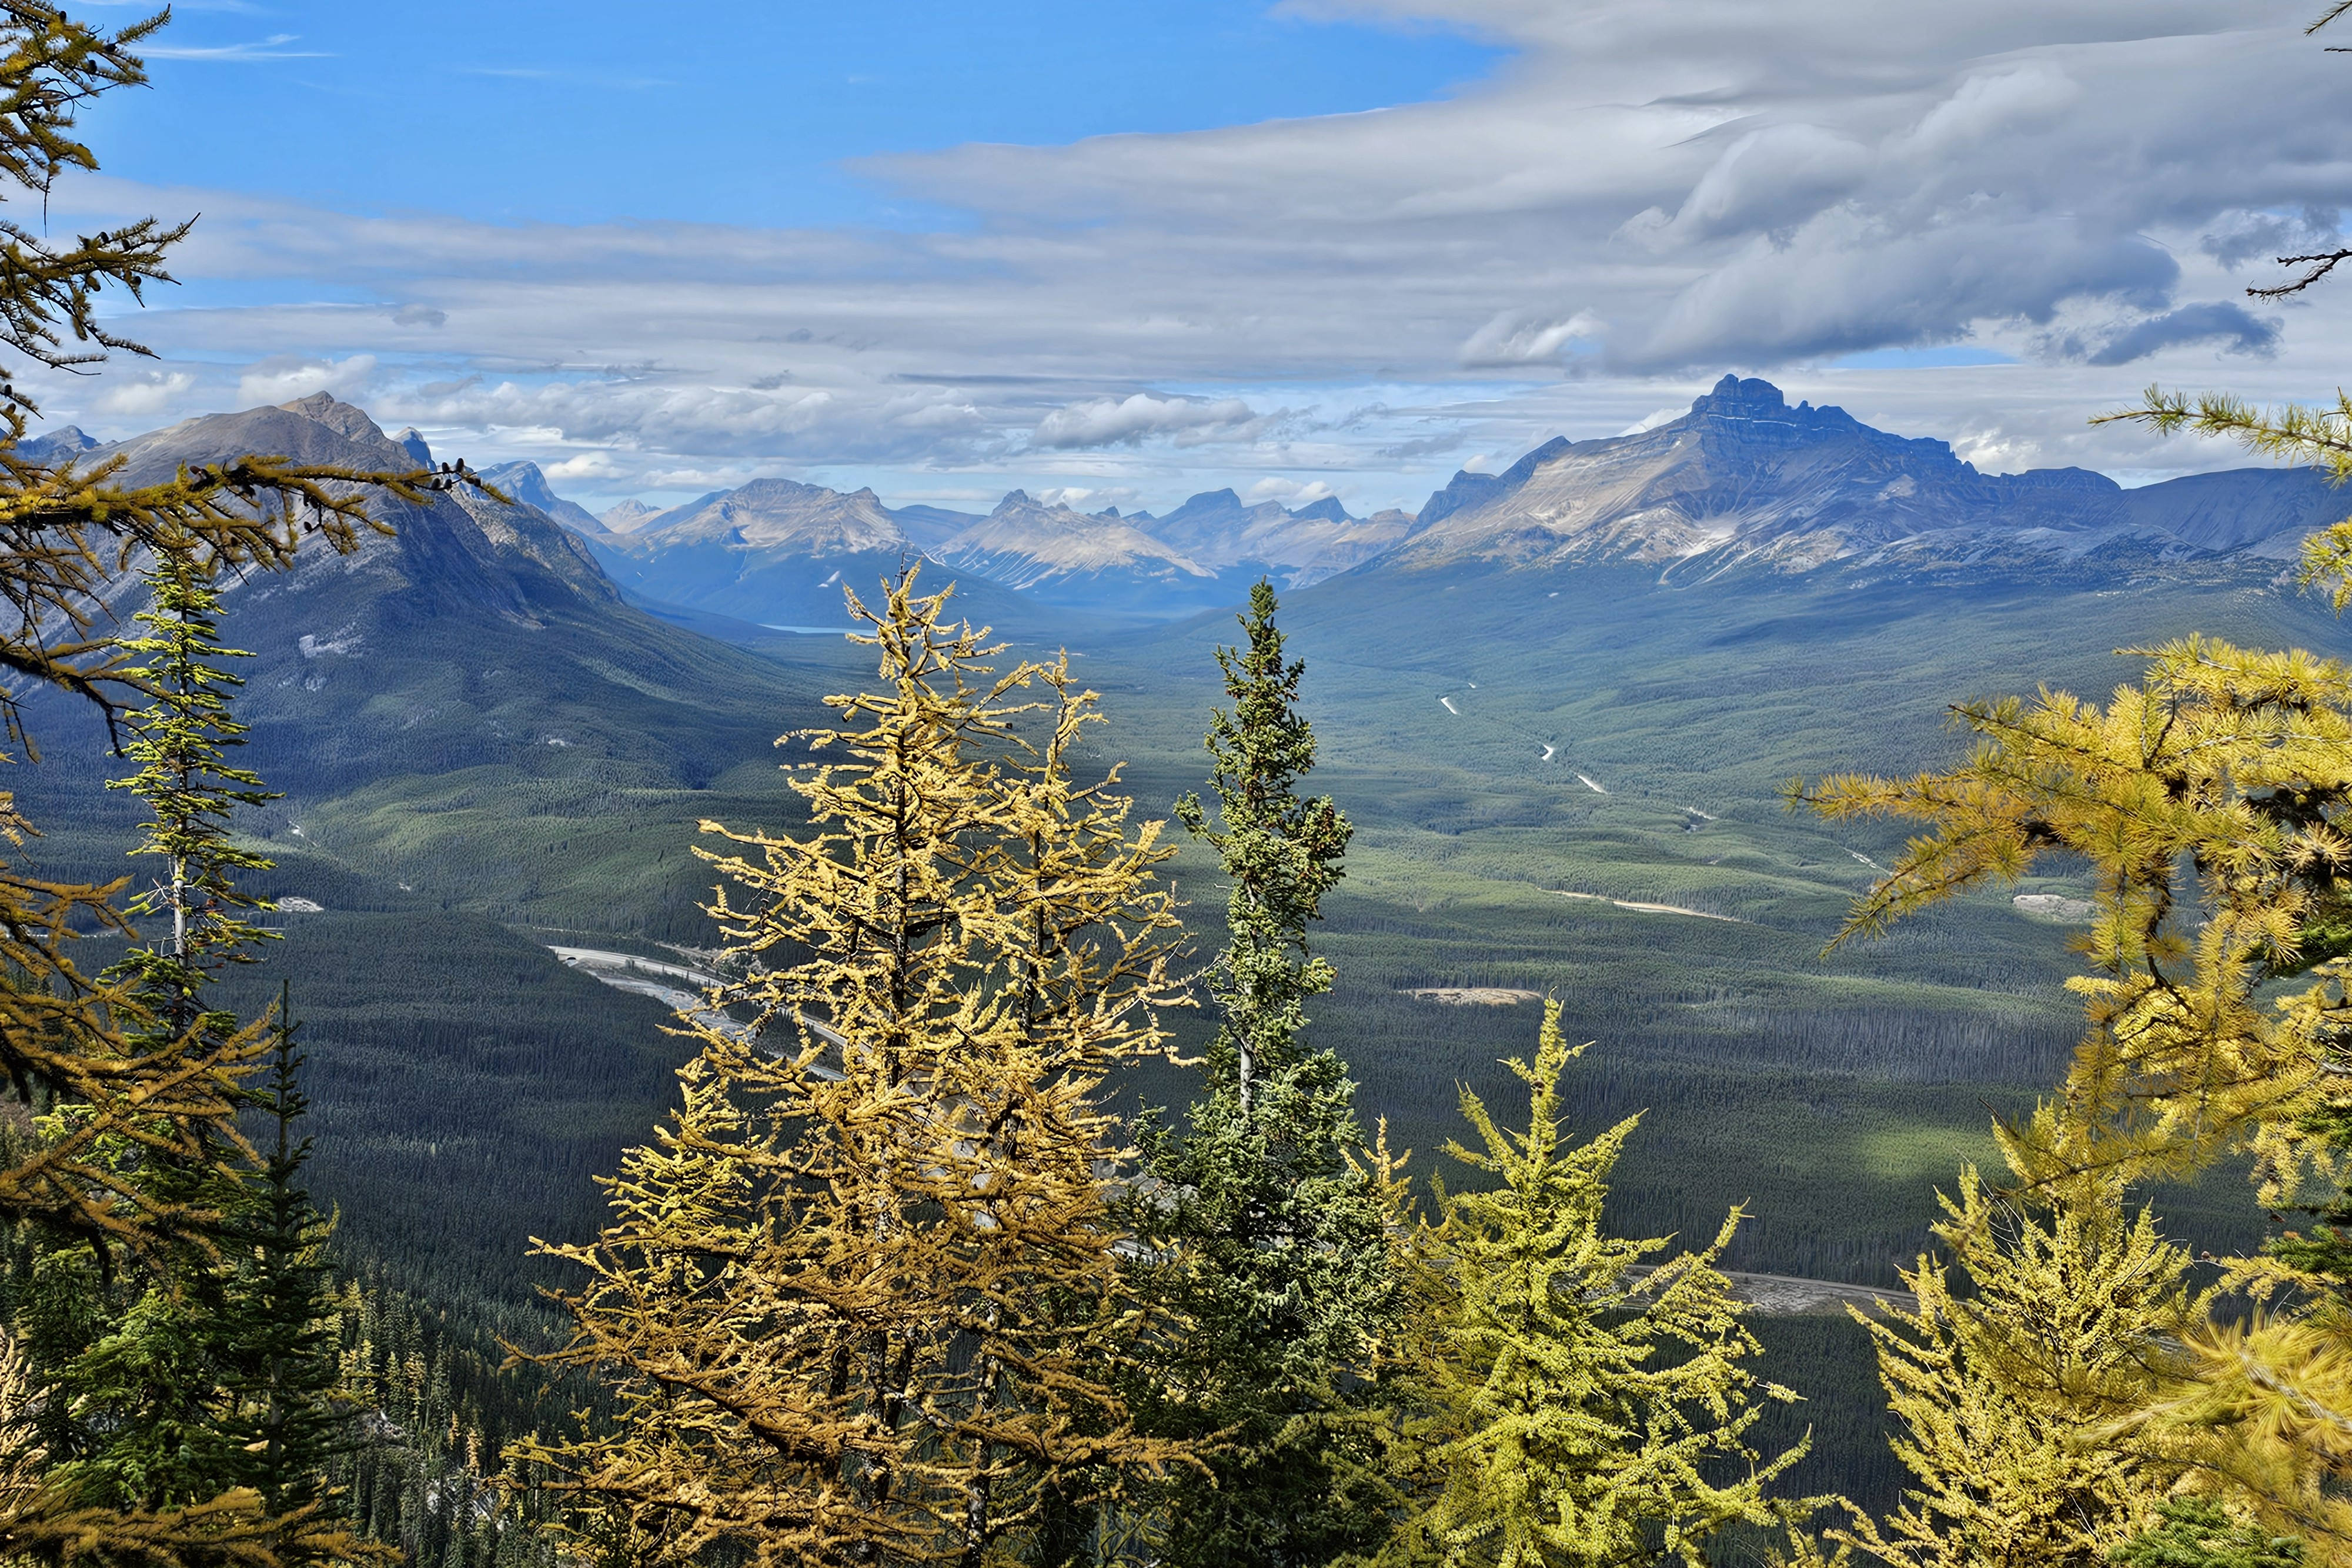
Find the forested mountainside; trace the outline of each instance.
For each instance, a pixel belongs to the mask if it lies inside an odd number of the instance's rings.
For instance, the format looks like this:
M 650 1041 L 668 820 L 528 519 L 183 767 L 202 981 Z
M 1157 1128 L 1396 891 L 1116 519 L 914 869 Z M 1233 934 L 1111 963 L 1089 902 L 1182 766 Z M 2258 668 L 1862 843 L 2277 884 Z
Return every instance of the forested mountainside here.
M 258 1008 L 286 977 L 312 1029 L 320 1183 L 346 1207 L 345 1245 L 482 1327 L 528 1307 L 536 1274 L 522 1257 L 530 1234 L 579 1232 L 598 1208 L 592 1185 L 666 1101 L 676 1055 L 656 1004 L 606 990 L 555 963 L 543 946 L 476 913 L 533 904 L 551 878 L 583 894 L 556 919 L 601 911 L 600 934 L 698 942 L 706 929 L 694 906 L 708 877 L 687 852 L 693 805 L 730 799 L 712 787 L 730 771 L 752 782 L 727 809 L 772 816 L 781 805 L 767 759 L 775 736 L 816 714 L 817 680 L 678 628 L 628 605 L 578 538 L 534 508 L 460 489 L 381 509 L 390 528 L 347 557 L 316 547 L 292 570 L 226 582 L 224 611 L 245 682 L 237 711 L 252 727 L 244 756 L 281 794 L 242 825 L 278 862 L 254 886 L 290 898 L 285 941 L 235 997 Z M 126 769 L 88 706 L 51 694 L 29 698 L 41 761 L 18 771 L 17 799 L 43 830 L 31 861 L 48 875 L 120 876 L 140 815 L 136 800 L 97 786 Z M 123 457 L 134 483 L 254 450 L 359 469 L 404 466 L 410 458 L 358 410 L 320 397 L 190 423 L 89 455 Z M 332 820 L 339 806 L 383 829 L 370 841 Z M 111 595 L 124 618 L 144 599 L 129 578 Z M 568 824 L 545 842 L 524 824 Z

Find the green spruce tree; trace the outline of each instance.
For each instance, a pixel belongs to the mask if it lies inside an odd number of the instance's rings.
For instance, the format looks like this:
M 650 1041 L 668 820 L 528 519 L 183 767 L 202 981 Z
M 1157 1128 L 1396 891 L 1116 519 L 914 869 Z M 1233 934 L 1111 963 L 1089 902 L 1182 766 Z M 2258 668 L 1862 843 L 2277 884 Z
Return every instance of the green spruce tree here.
M 125 1509 L 171 1509 L 212 1499 L 243 1483 L 242 1441 L 224 1383 L 234 1323 L 226 1292 L 234 1273 L 229 1234 L 247 1198 L 242 1166 L 251 1150 L 230 1123 L 202 1128 L 193 1145 L 167 1121 L 121 1120 L 97 1146 L 120 1207 L 168 1219 L 169 1242 L 133 1260 L 123 1278 L 99 1281 L 100 1295 L 120 1301 L 116 1313 L 101 1314 L 85 1345 L 43 1344 L 53 1356 L 49 1424 L 62 1477 L 89 1503 Z M 144 660 L 129 672 L 154 694 L 152 705 L 131 716 L 125 750 L 139 770 L 110 786 L 136 793 L 151 812 L 132 856 L 161 861 L 156 876 L 128 905 L 157 937 L 134 948 L 106 977 L 123 982 L 124 1040 L 134 1052 L 184 1054 L 194 1060 L 247 1057 L 269 1030 L 210 1005 L 205 990 L 220 968 L 247 959 L 261 933 L 248 914 L 264 904 L 236 888 L 236 873 L 268 867 L 269 860 L 234 842 L 228 823 L 235 810 L 270 800 L 257 776 L 228 762 L 245 730 L 229 708 L 238 680 L 225 661 L 245 655 L 218 643 L 216 592 L 184 543 L 163 550 L 143 575 L 151 602 L 135 616 L 148 634 L 123 640 L 126 651 Z M 91 1119 L 88 1107 L 68 1104 L 43 1119 L 50 1143 L 71 1141 Z M 82 1271 L 50 1260 L 44 1273 L 55 1288 L 88 1289 Z M 76 1252 L 86 1237 L 67 1231 L 52 1245 Z
M 1286 660 L 1273 590 L 1261 580 L 1242 620 L 1244 645 L 1217 653 L 1231 709 L 1216 709 L 1207 734 L 1217 812 L 1190 795 L 1176 806 L 1181 821 L 1218 852 L 1229 881 L 1227 942 L 1207 975 L 1220 1025 L 1205 1056 L 1202 1091 L 1180 1131 L 1147 1119 L 1141 1137 L 1145 1174 L 1131 1221 L 1150 1243 L 1136 1268 L 1142 1288 L 1190 1325 L 1181 1343 L 1154 1372 L 1148 1397 L 1154 1430 L 1210 1448 L 1206 1468 L 1180 1473 L 1165 1500 L 1161 1560 L 1195 1568 L 1285 1568 L 1328 1562 L 1378 1541 L 1386 1521 L 1339 1480 L 1353 1466 L 1345 1407 L 1362 1388 L 1376 1341 L 1401 1313 L 1401 1291 L 1391 1260 L 1390 1197 L 1364 1164 L 1365 1143 L 1345 1061 L 1302 1041 L 1307 1000 L 1331 988 L 1332 969 L 1307 944 L 1324 896 L 1339 882 L 1351 825 L 1328 797 L 1301 798 L 1297 785 L 1315 764 L 1316 737 L 1297 706 L 1303 663 Z
M 258 1492 L 265 1515 L 279 1523 L 278 1555 L 285 1564 L 329 1562 L 344 1542 L 319 1524 L 332 1502 L 327 1480 L 331 1466 L 354 1447 L 353 1418 L 343 1387 L 335 1281 L 326 1255 L 333 1227 L 301 1184 L 312 1141 L 295 1131 L 310 1107 L 299 1082 L 303 1056 L 296 1045 L 289 988 L 281 986 L 270 1071 L 253 1099 L 266 1118 L 268 1141 L 240 1199 L 230 1207 L 223 1233 L 220 1345 L 229 1425 L 242 1457 L 234 1479 Z

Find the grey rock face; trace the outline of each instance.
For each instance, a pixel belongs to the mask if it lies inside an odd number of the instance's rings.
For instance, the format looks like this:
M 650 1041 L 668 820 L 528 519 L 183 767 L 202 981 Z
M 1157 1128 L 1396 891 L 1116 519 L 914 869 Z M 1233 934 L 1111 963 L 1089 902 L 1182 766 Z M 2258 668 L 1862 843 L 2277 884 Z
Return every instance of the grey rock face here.
M 341 557 L 320 546 L 306 549 L 289 580 L 297 589 L 331 579 L 372 582 L 395 615 L 438 613 L 462 606 L 531 624 L 550 610 L 618 602 L 614 585 L 575 536 L 531 507 L 497 503 L 478 491 L 462 488 L 434 497 L 425 507 L 388 499 L 374 509 L 394 529 L 391 537 L 365 536 L 354 553 Z M 201 417 L 111 446 L 93 449 L 96 456 L 123 458 L 123 481 L 133 484 L 166 481 L 181 466 L 257 454 L 372 470 L 405 471 L 414 465 L 411 455 L 380 430 L 363 412 L 320 393 L 287 405 Z M 239 598 L 274 596 L 289 587 L 289 579 L 262 574 L 236 591 Z

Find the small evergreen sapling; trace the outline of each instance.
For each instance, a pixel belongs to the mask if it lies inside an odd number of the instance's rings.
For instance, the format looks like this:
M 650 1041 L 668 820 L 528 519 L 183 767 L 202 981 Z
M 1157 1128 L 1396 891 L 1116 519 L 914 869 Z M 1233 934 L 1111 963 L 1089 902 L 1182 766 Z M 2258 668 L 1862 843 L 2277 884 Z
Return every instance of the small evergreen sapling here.
M 297 1049 L 289 988 L 281 986 L 268 1074 L 253 1095 L 255 1108 L 267 1117 L 268 1138 L 259 1165 L 222 1227 L 223 1389 L 242 1459 L 236 1479 L 259 1494 L 264 1513 L 279 1525 L 278 1555 L 286 1565 L 331 1561 L 351 1543 L 322 1520 L 331 1506 L 329 1470 L 355 1446 L 354 1414 L 343 1385 L 335 1281 L 326 1253 L 334 1228 L 302 1184 L 312 1140 L 296 1133 L 310 1106 L 299 1082 L 304 1055 Z
M 1735 1521 L 1763 1525 L 1783 1516 L 1766 1489 L 1809 1449 L 1810 1438 L 1765 1461 L 1748 1436 L 1769 1403 L 1794 1400 L 1790 1390 L 1762 1381 L 1748 1364 L 1761 1351 L 1717 1261 L 1744 1216 L 1735 1207 L 1709 1247 L 1647 1265 L 1669 1242 L 1613 1239 L 1602 1225 L 1608 1177 L 1638 1119 L 1630 1118 L 1579 1146 L 1562 1139 L 1559 1076 L 1575 1056 L 1559 1033 L 1558 1003 L 1547 1002 L 1536 1059 L 1507 1063 L 1529 1091 L 1528 1130 L 1505 1132 L 1476 1096 L 1465 1088 L 1460 1102 L 1480 1146 L 1449 1143 L 1446 1154 L 1494 1181 L 1491 1190 L 1434 1191 L 1439 1222 L 1419 1234 L 1411 1270 L 1419 1312 L 1394 1391 L 1400 1417 L 1390 1432 L 1390 1467 L 1402 1520 L 1375 1561 L 1385 1568 L 1592 1568 L 1674 1559 L 1703 1564 L 1709 1539 Z

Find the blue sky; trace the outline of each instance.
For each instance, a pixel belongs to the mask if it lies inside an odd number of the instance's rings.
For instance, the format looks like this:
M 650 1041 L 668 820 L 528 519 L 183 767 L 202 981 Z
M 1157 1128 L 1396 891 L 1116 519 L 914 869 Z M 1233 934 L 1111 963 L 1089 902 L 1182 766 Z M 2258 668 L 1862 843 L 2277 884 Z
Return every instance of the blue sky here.
M 1457 466 L 1500 467 L 1552 434 L 1608 435 L 1678 408 L 1729 369 L 1889 428 L 1944 439 L 1989 470 L 2080 463 L 2130 480 L 2238 461 L 2231 452 L 2086 421 L 2155 380 L 2265 398 L 2325 396 L 2342 380 L 2352 287 L 2273 307 L 2244 298 L 2273 253 L 2335 241 L 2352 169 L 2352 125 L 2339 110 L 2352 61 L 2304 37 L 2309 0 L 1918 0 L 1894 28 L 1876 0 L 1191 0 L 1191 4 L 791 5 L 197 0 L 158 43 L 152 90 L 101 105 L 86 122 L 105 170 L 57 193 L 52 222 L 95 225 L 145 212 L 205 214 L 137 331 L 160 358 L 49 388 L 53 416 L 119 435 L 191 413 L 330 390 L 478 462 L 530 456 L 588 504 L 679 496 L 769 473 L 979 509 L 1013 486 L 1131 510 L 1227 485 L 1252 497 L 1414 507 Z
M 215 184 L 228 172 L 239 188 L 342 208 L 436 210 L 490 222 L 683 221 L 775 225 L 953 222 L 947 209 L 908 203 L 843 170 L 847 160 L 982 141 L 1051 145 L 1112 132 L 1168 132 L 1357 111 L 1440 97 L 1488 73 L 1503 52 L 1457 28 L 1277 16 L 1257 0 L 1085 0 L 979 5 L 967 0 L 897 0 L 867 5 L 695 0 L 652 8 L 609 0 L 419 0 L 395 6 L 332 0 L 180 6 L 151 64 L 156 91 L 118 97 L 89 122 L 115 173 L 160 184 Z

